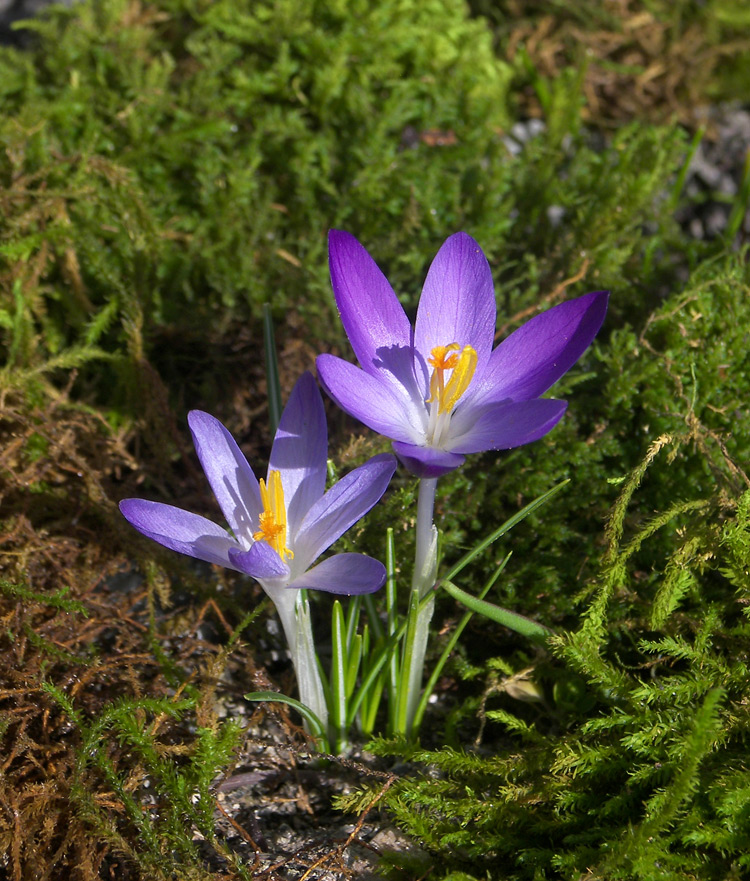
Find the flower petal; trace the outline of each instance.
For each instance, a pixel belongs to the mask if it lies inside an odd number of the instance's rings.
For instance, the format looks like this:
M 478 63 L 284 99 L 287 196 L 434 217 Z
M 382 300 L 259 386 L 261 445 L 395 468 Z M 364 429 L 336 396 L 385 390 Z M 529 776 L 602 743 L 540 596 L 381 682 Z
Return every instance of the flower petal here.
M 608 292 L 594 292 L 558 305 L 533 318 L 516 330 L 495 349 L 483 375 L 467 395 L 466 403 L 478 404 L 510 398 L 516 401 L 530 400 L 544 393 L 575 363 L 590 344 L 601 326 L 607 311 Z
M 354 553 L 344 553 L 330 557 L 306 572 L 286 587 L 296 589 L 313 589 L 341 595 L 354 595 L 371 593 L 379 589 L 385 583 L 386 571 L 382 563 L 366 555 Z
M 474 239 L 466 233 L 460 232 L 449 237 L 439 250 L 430 267 L 419 302 L 415 330 L 415 348 L 426 360 L 434 347 L 457 343 L 461 346 L 470 345 L 477 351 L 477 375 L 481 375 L 490 356 L 495 332 L 496 307 L 492 275 L 489 265 L 480 247 Z
M 399 442 L 393 442 L 393 448 L 399 459 L 410 472 L 421 478 L 438 477 L 459 467 L 465 462 L 465 456 L 432 447 Z
M 247 461 L 230 433 L 216 418 L 205 412 L 194 410 L 188 414 L 188 421 L 198 457 L 216 498 L 230 527 L 238 539 L 250 540 L 262 508 L 258 482 Z
M 236 569 L 257 579 L 266 579 L 287 578 L 290 573 L 289 567 L 272 547 L 264 541 L 256 541 L 247 552 L 237 548 L 230 550 L 229 555 L 231 562 Z
M 229 568 L 235 568 L 229 557 L 231 550 L 237 548 L 237 543 L 224 529 L 206 518 L 166 504 L 139 499 L 125 499 L 119 504 L 120 511 L 131 524 L 145 536 L 170 549 L 189 556 Z
M 395 347 L 409 349 L 411 345 L 411 327 L 407 317 L 392 288 L 380 269 L 366 250 L 350 233 L 332 229 L 329 233 L 329 259 L 331 279 L 337 306 L 346 332 L 359 363 L 366 372 L 373 373 L 378 370 L 378 350 Z
M 280 472 L 287 512 L 288 538 L 292 540 L 308 509 L 323 495 L 325 488 L 327 460 L 327 429 L 323 401 L 314 378 L 310 372 L 305 372 L 296 383 L 285 407 L 273 443 L 268 468 L 269 472 L 276 470 Z
M 294 545 L 295 567 L 307 568 L 317 557 L 378 502 L 385 491 L 397 465 L 395 457 L 389 454 L 382 454 L 374 457 L 342 478 L 310 509 L 300 529 Z
M 388 383 L 333 355 L 325 354 L 318 356 L 316 363 L 319 378 L 325 390 L 339 407 L 372 429 L 388 438 L 406 441 L 413 441 L 425 435 L 426 408 L 423 403 L 418 404 L 405 394 L 400 394 Z
M 505 401 L 487 406 L 475 423 L 461 435 L 455 436 L 451 430 L 450 447 L 453 452 L 461 454 L 475 453 L 493 449 L 508 449 L 520 446 L 539 439 L 551 430 L 562 417 L 567 407 L 567 402 L 550 399 L 535 399 L 530 401 L 512 402 Z

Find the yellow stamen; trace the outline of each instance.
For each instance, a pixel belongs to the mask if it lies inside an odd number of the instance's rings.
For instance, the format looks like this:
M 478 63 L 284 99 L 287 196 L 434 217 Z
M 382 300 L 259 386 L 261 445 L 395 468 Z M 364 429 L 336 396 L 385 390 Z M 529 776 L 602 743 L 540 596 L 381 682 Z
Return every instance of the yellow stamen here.
M 456 353 L 459 348 L 459 344 L 455 342 L 445 346 L 437 346 L 432 349 L 428 361 L 436 370 L 454 369 L 459 357 Z
M 263 510 L 259 516 L 259 530 L 252 535 L 256 541 L 264 540 L 277 552 L 282 559 L 293 558 L 293 552 L 286 547 L 286 510 L 282 483 L 279 471 L 270 471 L 268 487 L 262 477 L 259 482 Z
M 461 350 L 460 354 L 456 351 L 460 348 L 458 343 L 452 343 L 446 346 L 437 346 L 432 349 L 428 362 L 435 368 L 430 379 L 430 396 L 426 403 L 437 401 L 440 414 L 448 414 L 452 412 L 459 400 L 469 387 L 477 366 L 477 352 L 471 345 L 465 345 Z M 446 386 L 444 374 L 446 370 L 453 370 Z

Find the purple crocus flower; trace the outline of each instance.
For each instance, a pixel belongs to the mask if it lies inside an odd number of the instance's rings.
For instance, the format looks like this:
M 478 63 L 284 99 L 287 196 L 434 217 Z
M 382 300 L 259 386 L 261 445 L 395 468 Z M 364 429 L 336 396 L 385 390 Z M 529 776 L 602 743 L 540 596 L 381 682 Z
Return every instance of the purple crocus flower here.
M 248 574 L 258 580 L 278 611 L 296 672 L 301 700 L 316 715 L 325 732 L 327 721 L 327 707 L 316 659 L 309 607 L 299 589 L 322 590 L 337 594 L 362 594 L 376 591 L 385 581 L 385 569 L 381 562 L 363 554 L 341 553 L 313 565 L 318 557 L 381 498 L 396 468 L 396 459 L 388 453 L 374 457 L 326 491 L 327 432 L 323 402 L 312 374 L 302 374 L 291 394 L 274 439 L 266 478 L 258 481 L 232 436 L 218 420 L 202 411 L 191 411 L 188 418 L 197 454 L 231 532 L 205 518 L 170 505 L 139 499 L 125 499 L 119 508 L 130 523 L 143 534 L 172 550 Z
M 598 332 L 606 313 L 608 293 L 598 291 L 563 303 L 529 320 L 493 350 L 496 316 L 496 305 L 490 267 L 479 245 L 466 233 L 453 234 L 443 243 L 428 272 L 413 328 L 388 281 L 363 246 L 348 232 L 332 230 L 329 235 L 330 271 L 335 298 L 346 333 L 362 369 L 327 353 L 317 358 L 318 375 L 326 391 L 341 408 L 377 432 L 393 440 L 393 448 L 408 469 L 420 477 L 434 478 L 461 466 L 467 454 L 488 450 L 513 448 L 541 438 L 557 424 L 566 409 L 567 402 L 540 398 L 578 359 Z
M 119 508 L 131 524 L 146 536 L 175 551 L 248 574 L 259 581 L 275 602 L 284 590 L 307 588 L 339 594 L 361 594 L 375 591 L 384 584 L 385 570 L 380 562 L 361 554 L 343 552 L 314 565 L 315 560 L 381 498 L 396 468 L 395 457 L 382 453 L 351 472 L 325 493 L 327 450 L 327 431 L 322 398 L 312 375 L 308 371 L 297 381 L 285 408 L 273 443 L 266 479 L 258 480 L 229 432 L 218 420 L 203 411 L 190 411 L 188 419 L 198 457 L 232 533 L 199 515 L 166 504 L 138 499 L 125 499 Z

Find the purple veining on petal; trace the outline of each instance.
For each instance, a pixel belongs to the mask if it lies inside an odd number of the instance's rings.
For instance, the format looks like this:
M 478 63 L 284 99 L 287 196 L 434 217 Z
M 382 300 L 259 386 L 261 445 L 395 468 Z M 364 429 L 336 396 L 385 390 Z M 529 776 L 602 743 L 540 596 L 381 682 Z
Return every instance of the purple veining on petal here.
M 358 361 L 366 372 L 371 373 L 378 369 L 373 366 L 377 349 L 393 347 L 409 348 L 411 341 L 411 329 L 404 311 L 389 283 L 375 262 L 363 246 L 350 233 L 332 229 L 329 234 L 329 260 L 332 285 L 343 325 Z
M 455 469 L 464 463 L 465 457 L 459 454 L 428 446 L 421 446 L 398 442 L 393 442 L 393 448 L 399 459 L 409 471 L 418 477 L 423 478 L 438 477 Z
M 238 545 L 226 531 L 211 521 L 203 517 L 166 504 L 139 499 L 125 499 L 120 502 L 120 511 L 131 524 L 145 536 L 174 551 L 211 563 L 233 568 L 229 559 L 229 552 Z
M 325 390 L 339 407 L 371 428 L 387 437 L 411 442 L 424 432 L 424 406 L 422 402 L 417 403 L 405 395 L 398 395 L 392 387 L 374 376 L 335 356 L 324 354 L 317 357 L 316 364 L 320 380 Z
M 456 233 L 448 238 L 438 252 L 429 270 L 419 303 L 415 328 L 415 346 L 424 358 L 428 358 L 433 347 L 457 343 L 461 346 L 471 345 L 477 353 L 477 371 L 482 372 L 491 352 L 496 318 L 496 309 L 493 282 L 490 267 L 480 247 L 472 237 L 465 233 Z
M 395 458 L 389 454 L 379 454 L 343 477 L 309 510 L 296 538 L 294 552 L 300 558 L 297 562 L 301 565 L 307 566 L 375 505 L 384 493 L 397 466 Z
M 230 550 L 229 557 L 234 567 L 240 571 L 259 580 L 266 579 L 273 579 L 288 578 L 290 574 L 290 568 L 272 547 L 264 541 L 256 541 L 248 551 L 237 549 Z
M 287 512 L 288 536 L 292 539 L 309 509 L 325 490 L 327 459 L 327 429 L 323 402 L 316 383 L 311 373 L 305 372 L 296 383 L 284 410 L 274 439 L 267 471 L 279 471 L 283 487 Z
M 194 410 L 188 414 L 188 420 L 198 457 L 227 522 L 237 537 L 248 540 L 257 526 L 257 517 L 262 508 L 258 483 L 247 461 L 230 433 L 217 419 L 205 412 Z
M 608 298 L 607 292 L 594 292 L 560 304 L 533 318 L 516 330 L 495 349 L 482 376 L 477 376 L 477 387 L 471 390 L 469 399 L 473 405 L 509 398 L 517 401 L 535 398 L 542 394 L 572 367 L 591 343 L 602 324 L 606 313 Z
M 562 417 L 567 406 L 567 402 L 550 399 L 534 399 L 529 401 L 513 402 L 503 402 L 485 407 L 474 424 L 463 434 L 451 438 L 450 445 L 452 451 L 463 455 L 494 449 L 509 449 L 533 442 L 548 433 Z

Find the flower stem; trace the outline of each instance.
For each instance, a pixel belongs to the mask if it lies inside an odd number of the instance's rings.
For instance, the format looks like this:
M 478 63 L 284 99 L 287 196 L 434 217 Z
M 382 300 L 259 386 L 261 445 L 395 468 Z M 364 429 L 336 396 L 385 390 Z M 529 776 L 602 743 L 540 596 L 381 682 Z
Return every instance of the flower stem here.
M 416 528 L 416 544 L 415 561 L 412 579 L 412 590 L 418 590 L 421 599 L 434 584 L 436 568 L 436 530 L 433 523 L 434 504 L 437 484 L 437 478 L 422 478 L 419 485 Z
M 433 523 L 433 517 L 437 478 L 424 478 L 420 480 L 417 509 L 415 560 L 412 581 L 407 627 L 405 636 L 396 716 L 395 733 L 412 737 L 416 732 L 412 730 L 420 698 L 429 628 L 434 610 L 434 599 L 428 595 L 434 585 L 437 566 L 437 531 Z
M 318 670 L 311 620 L 309 601 L 305 598 L 300 597 L 297 603 L 296 614 L 296 643 L 292 656 L 294 666 L 297 679 L 301 702 L 308 706 L 320 720 L 325 730 L 328 723 L 328 710 L 322 684 Z
M 327 732 L 328 722 L 328 710 L 324 690 L 317 663 L 309 604 L 307 598 L 299 591 L 289 591 L 285 588 L 270 588 L 267 584 L 263 584 L 265 591 L 274 602 L 286 637 L 296 676 L 300 702 L 309 708 L 322 723 L 323 730 Z

